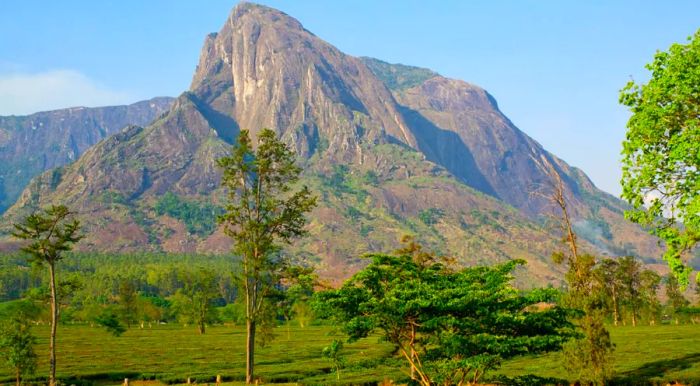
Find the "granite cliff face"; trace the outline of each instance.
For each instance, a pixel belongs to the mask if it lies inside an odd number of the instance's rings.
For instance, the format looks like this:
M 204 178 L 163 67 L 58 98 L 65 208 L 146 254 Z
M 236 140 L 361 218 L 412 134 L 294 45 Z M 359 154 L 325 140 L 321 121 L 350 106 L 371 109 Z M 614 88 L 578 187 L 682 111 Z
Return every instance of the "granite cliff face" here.
M 363 264 L 356 258 L 363 252 L 394 249 L 401 234 L 411 233 L 434 249 L 457 256 L 465 263 L 523 258 L 529 261 L 523 282 L 555 281 L 561 272 L 548 259 L 559 238 L 544 220 L 553 209 L 539 193 L 546 194 L 551 166 L 561 174 L 576 222 L 587 248 L 610 254 L 632 253 L 649 258 L 658 254 L 654 240 L 622 218 L 622 202 L 596 188 L 582 172 L 554 156 L 522 132 L 500 112 L 494 98 L 476 85 L 443 77 L 429 70 L 346 55 L 303 28 L 299 22 L 280 11 L 244 2 L 234 9 L 220 32 L 207 36 L 189 91 L 182 94 L 165 114 L 146 127 L 132 126 L 97 144 L 71 165 L 44 174 L 33 181 L 6 216 L 11 219 L 51 202 L 64 202 L 82 213 L 91 233 L 80 247 L 115 250 L 146 249 L 173 251 L 227 251 L 230 243 L 212 222 L 223 198 L 215 159 L 225 154 L 242 127 L 255 133 L 265 127 L 272 128 L 299 153 L 305 181 L 320 196 L 320 206 L 311 214 L 310 236 L 289 249 L 299 258 L 315 262 L 327 277 L 341 279 Z
M 126 106 L 114 106 L 94 108 L 77 107 L 38 113 L 26 116 L 0 116 L 0 214 L 13 203 L 30 180 L 42 172 L 75 161 L 92 145 L 130 124 L 145 125 L 169 109 L 173 99 L 164 97 L 139 102 Z

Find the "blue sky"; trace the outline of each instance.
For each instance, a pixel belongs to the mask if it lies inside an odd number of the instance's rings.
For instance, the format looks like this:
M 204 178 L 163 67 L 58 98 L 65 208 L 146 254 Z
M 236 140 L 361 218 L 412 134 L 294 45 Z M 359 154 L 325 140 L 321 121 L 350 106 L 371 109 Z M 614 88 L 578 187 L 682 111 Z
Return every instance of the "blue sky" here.
M 673 42 L 682 42 L 700 27 L 700 2 L 696 1 L 420 1 L 402 0 L 312 1 L 260 0 L 299 19 L 307 29 L 349 54 L 430 68 L 444 75 L 465 80 L 485 88 L 496 98 L 502 111 L 522 130 L 569 163 L 583 169 L 599 187 L 614 194 L 619 194 L 619 152 L 628 114 L 617 102 L 618 91 L 628 79 L 643 80 L 648 77 L 643 67 L 658 49 L 666 50 Z M 219 30 L 236 1 L 116 0 L 91 1 L 9 0 L 0 2 L 0 116 L 79 105 L 91 106 L 128 103 L 160 95 L 176 96 L 188 88 L 205 34 Z

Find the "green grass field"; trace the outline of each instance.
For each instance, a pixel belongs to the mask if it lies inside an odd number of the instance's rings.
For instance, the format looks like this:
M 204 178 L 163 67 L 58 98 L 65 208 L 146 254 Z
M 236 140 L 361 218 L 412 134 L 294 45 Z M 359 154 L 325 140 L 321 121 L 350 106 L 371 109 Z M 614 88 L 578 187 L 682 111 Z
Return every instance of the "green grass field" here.
M 159 325 L 143 329 L 133 328 L 120 337 L 114 337 L 101 329 L 82 325 L 60 326 L 58 338 L 58 375 L 68 383 L 80 383 L 117 384 L 126 377 L 133 379 L 154 379 L 166 383 L 182 383 L 189 377 L 200 384 L 210 382 L 220 373 L 226 381 L 238 381 L 244 378 L 244 330 L 239 327 L 211 327 L 203 337 L 192 328 Z M 700 326 L 689 325 L 649 327 L 623 327 L 610 329 L 617 347 L 616 357 L 617 384 L 646 384 L 682 380 L 689 384 L 700 384 Z M 321 357 L 321 349 L 335 338 L 330 327 L 290 328 L 289 339 L 286 326 L 275 330 L 277 337 L 268 347 L 259 349 L 256 358 L 256 373 L 265 383 L 286 383 L 322 384 L 337 383 L 336 375 L 330 371 L 330 364 Z M 341 371 L 340 383 L 349 384 L 371 383 L 387 379 L 406 380 L 404 363 L 391 357 L 391 345 L 380 342 L 375 336 L 346 346 L 347 367 Z M 544 356 L 519 358 L 505 363 L 500 373 L 510 376 L 529 374 L 564 379 L 568 377 L 559 364 L 559 353 Z M 39 326 L 34 331 L 39 337 L 38 351 L 40 356 L 40 364 L 37 376 L 44 376 L 47 372 L 47 342 L 48 326 Z M 0 368 L 0 382 L 12 382 L 12 374 L 9 369 Z

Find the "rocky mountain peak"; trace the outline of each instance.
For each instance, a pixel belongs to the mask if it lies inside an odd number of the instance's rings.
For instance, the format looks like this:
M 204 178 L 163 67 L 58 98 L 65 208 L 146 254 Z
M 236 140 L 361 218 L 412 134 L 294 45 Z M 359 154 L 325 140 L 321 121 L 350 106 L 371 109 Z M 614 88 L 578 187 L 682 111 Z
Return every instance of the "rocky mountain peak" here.
M 207 37 L 190 90 L 217 115 L 229 118 L 232 124 L 222 130 L 234 133 L 240 128 L 247 128 L 254 132 L 265 127 L 276 130 L 287 142 L 293 144 L 297 152 L 307 158 L 320 151 L 343 161 L 359 161 L 362 143 L 386 142 L 390 137 L 414 147 L 415 142 L 394 103 L 392 94 L 383 82 L 377 78 L 362 60 L 345 54 L 303 28 L 299 22 L 283 13 L 270 8 L 244 2 L 235 8 L 220 31 Z
M 230 14 L 228 21 L 229 24 L 243 23 L 245 19 L 264 25 L 275 25 L 275 28 L 283 28 L 292 30 L 303 30 L 308 33 L 299 21 L 283 12 L 279 10 L 259 4 L 245 1 L 243 1 L 234 7 Z
M 194 90 L 201 86 L 204 81 L 209 80 L 221 70 L 222 65 L 232 66 L 233 51 L 257 51 L 257 42 L 263 32 L 267 35 L 274 35 L 273 40 L 278 39 L 286 35 L 288 39 L 297 34 L 303 35 L 294 37 L 308 38 L 314 35 L 302 28 L 302 24 L 295 19 L 280 11 L 265 6 L 247 2 L 241 2 L 233 9 L 220 32 L 216 33 L 210 33 L 205 39 L 198 66 L 193 77 L 193 81 L 190 89 Z M 245 43 L 240 45 L 233 43 Z
M 623 203 L 597 190 L 582 173 L 566 164 L 520 130 L 499 110 L 494 98 L 481 88 L 463 81 L 445 78 L 431 70 L 347 55 L 303 28 L 299 22 L 280 11 L 249 3 L 239 4 L 231 13 L 219 32 L 207 35 L 190 89 L 181 95 L 168 112 L 141 129 L 131 128 L 95 145 L 76 162 L 36 178 L 6 216 L 13 219 L 49 203 L 63 202 L 89 215 L 92 238 L 84 242 L 85 248 L 107 248 L 111 250 L 150 249 L 185 252 L 227 251 L 231 244 L 208 215 L 200 225 L 198 213 L 215 213 L 222 197 L 216 160 L 227 152 L 242 127 L 254 134 L 263 128 L 273 129 L 297 152 L 304 167 L 303 181 L 319 194 L 320 205 L 311 216 L 310 238 L 295 251 L 320 257 L 326 276 L 345 277 L 360 264 L 353 258 L 365 252 L 392 250 L 400 234 L 419 234 L 431 248 L 457 254 L 472 262 L 523 257 L 531 263 L 529 269 L 542 280 L 552 281 L 557 275 L 548 257 L 558 236 L 542 226 L 551 209 L 542 189 L 552 184 L 548 172 L 556 168 L 565 184 L 565 193 L 582 238 L 602 251 L 647 256 L 656 254 L 655 240 L 622 219 Z M 166 213 L 158 209 L 166 192 L 174 194 L 191 213 Z

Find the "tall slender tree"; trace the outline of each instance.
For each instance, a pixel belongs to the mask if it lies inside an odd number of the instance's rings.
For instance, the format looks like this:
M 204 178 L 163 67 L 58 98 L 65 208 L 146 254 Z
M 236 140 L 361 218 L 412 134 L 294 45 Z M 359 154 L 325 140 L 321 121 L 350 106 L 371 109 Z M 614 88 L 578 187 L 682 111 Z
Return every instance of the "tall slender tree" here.
M 641 301 L 647 312 L 647 319 L 650 325 L 654 325 L 657 323 L 657 319 L 661 310 L 661 305 L 657 294 L 661 281 L 661 276 L 654 271 L 647 269 L 641 272 L 640 279 L 641 284 L 640 293 Z
M 567 306 L 581 310 L 584 314 L 575 322 L 581 330 L 583 337 L 569 341 L 564 347 L 564 365 L 572 374 L 576 374 L 577 380 L 595 385 L 604 385 L 611 375 L 613 362 L 612 355 L 614 348 L 612 341 L 603 321 L 603 307 L 597 296 L 601 291 L 596 285 L 594 269 L 596 262 L 595 256 L 581 252 L 578 246 L 578 238 L 573 229 L 573 223 L 568 207 L 563 183 L 559 174 L 553 165 L 549 165 L 549 175 L 552 181 L 552 190 L 549 198 L 561 212 L 559 223 L 566 249 L 553 254 L 554 261 L 567 265 L 567 272 L 565 276 L 567 287 L 567 291 L 564 302 Z
M 27 217 L 20 223 L 14 225 L 13 236 L 29 242 L 21 249 L 30 256 L 32 263 L 48 265 L 49 275 L 51 319 L 49 357 L 49 386 L 56 386 L 56 333 L 59 314 L 56 281 L 56 264 L 64 258 L 64 253 L 70 251 L 76 243 L 84 237 L 80 232 L 80 222 L 74 218 L 74 214 L 65 205 L 54 205 L 39 212 L 33 213 Z
M 684 296 L 678 278 L 671 273 L 665 277 L 665 292 L 667 299 L 666 307 L 672 313 L 675 319 L 675 323 L 679 324 L 679 311 L 690 304 L 688 300 Z
M 617 260 L 606 258 L 600 261 L 594 272 L 598 287 L 602 290 L 607 300 L 608 305 L 613 315 L 613 322 L 615 326 L 619 325 L 621 317 L 620 309 L 621 287 L 620 279 L 618 273 L 619 264 Z
M 133 281 L 127 278 L 123 278 L 119 280 L 118 295 L 118 303 L 122 321 L 127 325 L 127 328 L 131 328 L 131 325 L 137 321 L 138 315 L 138 295 L 136 287 Z
M 632 326 L 636 326 L 638 322 L 641 298 L 640 297 L 642 283 L 641 278 L 642 270 L 641 263 L 633 257 L 627 256 L 619 260 L 618 270 L 624 296 L 625 302 L 630 312 Z
M 234 242 L 233 252 L 241 258 L 240 278 L 246 310 L 246 384 L 254 381 L 254 355 L 256 327 L 265 313 L 266 297 L 275 289 L 287 264 L 280 253 L 280 243 L 289 243 L 293 239 L 305 234 L 306 215 L 316 204 L 316 199 L 305 185 L 296 190 L 291 187 L 298 181 L 301 170 L 295 163 L 295 154 L 282 142 L 278 139 L 274 131 L 264 128 L 259 135 L 256 150 L 247 130 L 242 130 L 229 156 L 219 159 L 217 164 L 223 169 L 222 186 L 227 190 L 228 200 L 225 213 L 219 219 L 226 233 Z

